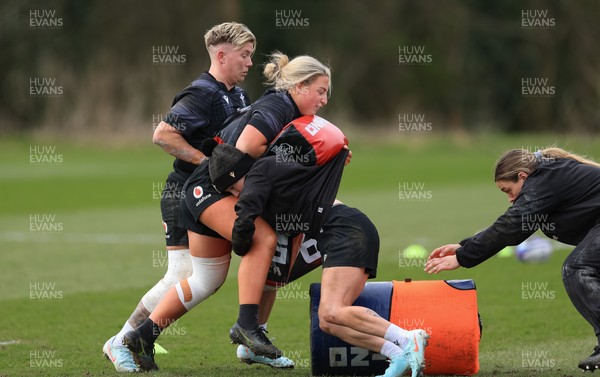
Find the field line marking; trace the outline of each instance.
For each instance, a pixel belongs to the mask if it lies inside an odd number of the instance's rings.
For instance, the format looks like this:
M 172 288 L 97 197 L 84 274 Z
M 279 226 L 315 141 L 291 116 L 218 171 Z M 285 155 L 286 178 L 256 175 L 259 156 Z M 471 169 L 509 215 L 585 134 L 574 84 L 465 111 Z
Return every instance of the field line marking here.
M 14 344 L 18 344 L 22 341 L 18 340 L 11 340 L 7 341 L 0 341 L 0 346 L 10 345 Z
M 163 238 L 157 233 L 148 234 L 136 233 L 131 234 L 123 233 L 85 233 L 47 232 L 30 232 L 8 231 L 6 232 L 0 232 L 0 241 L 24 242 L 41 243 L 53 242 L 70 243 L 116 244 L 153 244 L 163 242 Z

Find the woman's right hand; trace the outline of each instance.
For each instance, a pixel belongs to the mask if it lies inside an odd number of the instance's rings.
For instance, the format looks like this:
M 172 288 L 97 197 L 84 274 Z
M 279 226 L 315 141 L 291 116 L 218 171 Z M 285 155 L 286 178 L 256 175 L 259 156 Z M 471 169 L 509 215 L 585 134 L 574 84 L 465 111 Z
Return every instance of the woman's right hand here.
M 448 255 L 454 255 L 456 254 L 456 250 L 462 246 L 459 244 L 448 244 L 437 248 L 432 251 L 428 258 L 428 261 L 433 259 L 436 258 L 441 258 Z
M 438 273 L 442 271 L 449 270 L 453 270 L 461 267 L 457 260 L 456 254 L 456 250 L 462 246 L 459 244 L 449 244 L 436 248 L 430 255 L 426 263 L 424 270 L 428 273 Z

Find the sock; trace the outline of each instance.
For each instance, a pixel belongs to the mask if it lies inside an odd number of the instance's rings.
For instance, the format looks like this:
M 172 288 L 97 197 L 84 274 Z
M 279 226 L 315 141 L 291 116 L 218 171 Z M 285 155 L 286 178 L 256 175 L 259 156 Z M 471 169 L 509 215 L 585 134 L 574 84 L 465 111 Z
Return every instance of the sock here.
M 241 304 L 239 307 L 239 311 L 238 324 L 243 328 L 248 330 L 258 327 L 258 316 L 259 304 Z
M 395 356 L 399 355 L 403 355 L 403 351 L 400 347 L 395 344 L 391 342 L 386 340 L 383 345 L 380 352 L 383 355 L 390 359 Z
M 171 287 L 188 277 L 192 274 L 192 261 L 190 256 L 189 249 L 184 249 L 180 250 L 168 250 L 168 264 L 166 274 L 141 298 L 142 307 L 146 313 L 142 321 L 155 309 Z M 135 319 L 135 311 L 132 315 Z
M 149 318 L 140 326 L 135 330 L 140 336 L 143 339 L 148 343 L 153 343 L 158 337 L 162 331 L 159 326 L 155 323 Z
M 386 331 L 385 336 L 384 334 L 384 339 L 392 342 L 396 342 L 402 349 L 406 345 L 409 340 L 410 332 L 397 326 L 398 325 L 391 324 Z
M 123 338 L 124 334 L 130 331 L 134 331 L 134 328 L 130 325 L 128 321 L 123 325 L 123 327 L 117 335 L 116 335 L 114 340 L 113 341 L 114 343 L 112 344 L 122 344 L 123 342 Z
M 267 330 L 267 323 L 263 323 L 265 324 L 260 324 L 259 327 L 265 331 Z
M 171 287 L 183 279 L 191 275 L 192 267 L 189 249 L 180 249 L 176 250 L 168 250 L 168 264 L 167 271 L 162 279 L 159 280 L 142 298 L 128 320 L 113 340 L 114 344 L 122 344 L 124 334 L 142 325 Z

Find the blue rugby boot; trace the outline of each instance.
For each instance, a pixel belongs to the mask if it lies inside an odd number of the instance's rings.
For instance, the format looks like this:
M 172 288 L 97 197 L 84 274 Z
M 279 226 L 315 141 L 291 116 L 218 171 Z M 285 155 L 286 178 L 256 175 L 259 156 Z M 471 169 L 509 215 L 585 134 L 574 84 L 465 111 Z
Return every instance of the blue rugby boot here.
M 411 377 L 421 377 L 423 374 L 423 370 L 425 367 L 425 360 L 424 356 L 425 348 L 428 344 L 429 335 L 423 330 L 418 329 L 410 331 L 409 341 L 407 343 L 403 348 L 405 357 L 410 365 L 411 373 Z
M 125 346 L 121 344 L 115 344 L 114 339 L 115 341 L 116 335 L 107 340 L 103 347 L 103 354 L 106 358 L 112 362 L 117 372 L 139 372 L 140 369 L 135 362 L 133 356 L 132 352 Z
M 247 347 L 240 344 L 237 349 L 236 353 L 239 360 L 244 363 L 251 364 L 255 363 L 267 365 L 273 368 L 279 368 L 283 369 L 290 368 L 294 368 L 295 365 L 293 361 L 287 357 L 281 356 L 279 358 L 273 359 L 262 356 L 256 355 Z
M 396 355 L 391 358 L 390 363 L 384 374 L 376 377 L 399 377 L 403 376 L 406 371 L 408 370 L 410 365 L 405 355 Z

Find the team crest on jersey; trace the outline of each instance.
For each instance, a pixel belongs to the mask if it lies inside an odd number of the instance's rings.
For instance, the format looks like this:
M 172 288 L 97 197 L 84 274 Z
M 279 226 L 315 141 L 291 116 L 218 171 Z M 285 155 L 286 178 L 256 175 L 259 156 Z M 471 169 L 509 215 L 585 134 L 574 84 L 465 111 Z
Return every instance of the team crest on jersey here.
M 230 101 L 229 103 L 230 100 L 228 96 L 227 95 L 223 95 L 222 97 L 229 106 Z
M 193 196 L 197 199 L 198 199 L 203 196 L 203 190 L 201 186 L 195 186 L 193 190 Z
M 275 145 L 271 148 L 276 155 L 286 157 L 291 155 L 295 152 L 293 146 L 287 143 L 283 143 L 280 145 Z
M 240 98 L 242 102 L 243 106 L 246 106 L 246 101 L 244 96 L 243 93 L 240 93 Z
M 165 235 L 168 231 L 168 227 L 167 223 L 163 221 L 162 223 L 165 233 Z

